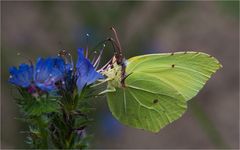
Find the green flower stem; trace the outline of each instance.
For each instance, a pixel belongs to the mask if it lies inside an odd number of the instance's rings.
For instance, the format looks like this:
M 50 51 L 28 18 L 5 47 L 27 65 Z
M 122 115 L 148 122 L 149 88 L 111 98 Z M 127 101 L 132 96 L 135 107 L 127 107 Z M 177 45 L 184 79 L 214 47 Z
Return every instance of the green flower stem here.
M 86 101 L 86 99 L 84 99 L 85 91 L 82 91 L 80 95 L 76 90 L 72 93 L 64 92 L 61 100 L 62 106 L 62 114 L 60 118 L 64 124 L 59 125 L 59 131 L 63 136 L 59 136 L 59 141 L 64 141 L 62 142 L 63 146 L 57 148 L 71 149 L 80 148 L 86 148 L 86 144 L 84 144 L 83 140 L 84 138 L 77 134 L 77 130 L 84 130 L 86 126 L 87 118 L 87 113 L 82 111 L 82 110 L 87 109 L 88 106 L 84 104 Z
M 40 145 L 42 145 L 41 148 L 48 148 L 48 135 L 47 124 L 43 122 L 45 121 L 41 118 L 41 117 L 40 115 L 38 122 L 39 126 L 39 128 L 41 135 L 42 144 Z
M 68 121 L 67 124 L 68 124 L 67 129 L 67 135 L 65 140 L 66 146 L 64 147 L 68 149 L 73 148 L 71 144 L 73 139 L 73 123 L 71 123 L 75 121 L 75 120 L 70 112 L 67 112 L 70 114 L 67 114 L 69 119 L 66 121 Z

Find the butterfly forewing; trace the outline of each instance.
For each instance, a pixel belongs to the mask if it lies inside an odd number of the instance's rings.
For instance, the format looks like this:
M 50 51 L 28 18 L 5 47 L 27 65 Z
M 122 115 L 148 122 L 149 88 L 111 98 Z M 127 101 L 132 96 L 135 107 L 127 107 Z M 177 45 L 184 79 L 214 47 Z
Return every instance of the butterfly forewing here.
M 143 55 L 134 57 L 128 60 L 128 64 L 126 72 L 129 73 L 140 73 L 145 74 L 159 79 L 156 81 L 162 82 L 168 84 L 168 86 L 177 91 L 184 97 L 186 101 L 189 100 L 196 95 L 213 73 L 221 67 L 221 64 L 214 58 L 209 55 L 204 53 L 194 52 L 180 52 L 176 53 L 158 54 Z

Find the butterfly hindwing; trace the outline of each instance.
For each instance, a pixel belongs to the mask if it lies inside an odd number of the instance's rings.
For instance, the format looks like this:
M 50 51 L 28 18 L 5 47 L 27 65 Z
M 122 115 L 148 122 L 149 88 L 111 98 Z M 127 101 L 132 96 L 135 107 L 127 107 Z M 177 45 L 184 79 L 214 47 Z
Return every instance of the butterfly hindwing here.
M 182 96 L 176 92 L 172 95 L 167 93 L 169 89 L 164 85 L 162 86 L 167 88 L 160 92 L 156 91 L 161 89 L 161 86 L 157 86 L 156 82 L 152 81 L 155 79 L 142 80 L 137 80 L 140 79 L 138 74 L 132 74 L 126 82 L 131 79 L 131 85 L 126 84 L 126 88 L 116 88 L 116 92 L 108 93 L 108 103 L 111 111 L 116 118 L 122 123 L 136 128 L 143 129 L 154 132 L 158 132 L 162 128 L 173 121 L 180 117 L 184 113 L 186 109 L 186 103 Z M 148 86 L 152 86 L 152 88 L 144 88 L 144 85 Z

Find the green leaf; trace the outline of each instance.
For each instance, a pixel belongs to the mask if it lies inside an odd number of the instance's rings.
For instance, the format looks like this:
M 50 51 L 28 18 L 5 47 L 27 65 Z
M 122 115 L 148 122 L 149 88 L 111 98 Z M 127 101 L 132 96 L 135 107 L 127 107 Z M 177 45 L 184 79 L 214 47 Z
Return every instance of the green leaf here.
M 126 72 L 128 76 L 125 81 L 125 87 L 119 86 L 121 83 L 116 84 L 121 77 L 121 72 L 119 73 L 119 69 L 114 69 L 118 72 L 112 74 L 120 75 L 118 77 L 114 77 L 109 83 L 108 87 L 109 91 L 114 91 L 108 93 L 108 105 L 113 115 L 122 123 L 133 127 L 150 131 L 157 132 L 166 125 L 181 117 L 186 110 L 187 106 L 187 101 L 194 97 L 204 85 L 214 72 L 220 68 L 221 64 L 214 58 L 208 54 L 196 52 L 180 52 L 172 54 L 158 54 L 144 55 L 131 58 L 127 61 Z
M 25 108 L 25 111 L 27 115 L 32 116 L 39 116 L 43 114 L 55 112 L 58 112 L 60 107 L 58 102 L 57 101 L 57 100 L 49 98 L 43 98 L 45 97 L 33 100 L 30 102 L 28 104 Z

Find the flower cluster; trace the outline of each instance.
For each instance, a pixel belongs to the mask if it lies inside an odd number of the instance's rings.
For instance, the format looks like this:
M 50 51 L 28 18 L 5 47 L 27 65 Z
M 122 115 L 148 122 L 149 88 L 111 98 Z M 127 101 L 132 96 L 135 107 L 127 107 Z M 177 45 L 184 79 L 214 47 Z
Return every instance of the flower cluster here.
M 96 69 L 99 63 L 102 52 L 91 62 L 87 57 L 87 49 L 85 53 L 83 48 L 78 48 L 78 58 L 76 64 L 73 63 L 71 54 L 64 50 L 61 51 L 57 56 L 45 58 L 38 58 L 34 66 L 31 60 L 29 64 L 24 63 L 20 64 L 18 68 L 12 66 L 9 70 L 10 73 L 9 82 L 17 87 L 21 96 L 16 98 L 18 104 L 23 116 L 23 121 L 27 122 L 29 129 L 26 133 L 30 133 L 27 139 L 27 143 L 31 145 L 31 148 L 39 148 L 43 149 L 51 147 L 61 149 L 74 149 L 79 148 L 81 149 L 87 146 L 87 142 L 83 139 L 87 137 L 85 129 L 90 120 L 87 116 L 91 112 L 88 104 L 89 102 L 87 98 L 82 96 L 91 92 L 91 88 L 83 89 L 98 80 L 104 78 Z
M 29 63 L 23 63 L 16 67 L 9 68 L 10 75 L 9 78 L 9 82 L 13 85 L 17 87 L 18 93 L 15 99 L 22 115 L 21 121 L 25 122 L 28 126 L 28 130 L 24 131 L 27 135 L 26 143 L 32 148 L 37 149 L 85 149 L 89 147 L 89 140 L 88 127 L 93 121 L 91 117 L 94 110 L 92 103 L 93 97 L 96 98 L 106 92 L 105 82 L 109 81 L 106 71 L 107 70 L 112 67 L 113 58 L 104 65 L 101 69 L 97 70 L 97 69 L 100 64 L 100 60 L 104 50 L 106 42 L 111 42 L 111 39 L 107 39 L 98 44 L 96 48 L 101 44 L 103 45 L 102 49 L 90 53 L 87 46 L 86 49 L 80 48 L 77 50 L 78 56 L 76 63 L 73 62 L 72 56 L 67 50 L 61 50 L 56 56 L 44 58 L 38 58 L 35 63 L 29 59 Z M 94 82 L 99 81 L 98 84 Z
M 72 59 L 68 60 L 65 55 L 70 55 L 70 53 L 65 53 L 67 52 L 63 50 L 64 54 L 60 53 L 58 56 L 45 58 L 38 58 L 36 62 L 35 67 L 32 63 L 28 64 L 20 64 L 18 68 L 12 66 L 9 70 L 10 73 L 9 82 L 17 86 L 27 89 L 30 93 L 34 94 L 38 94 L 46 92 L 51 93 L 58 91 L 60 89 L 65 89 L 70 90 L 76 85 L 79 92 L 86 86 L 92 84 L 97 80 L 103 78 L 101 74 L 96 71 L 93 65 L 88 58 L 84 57 L 84 49 L 79 47 L 78 52 L 78 59 L 76 65 L 73 64 Z

